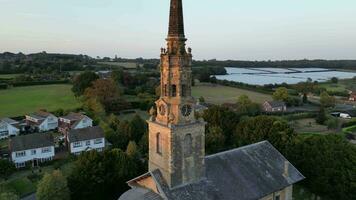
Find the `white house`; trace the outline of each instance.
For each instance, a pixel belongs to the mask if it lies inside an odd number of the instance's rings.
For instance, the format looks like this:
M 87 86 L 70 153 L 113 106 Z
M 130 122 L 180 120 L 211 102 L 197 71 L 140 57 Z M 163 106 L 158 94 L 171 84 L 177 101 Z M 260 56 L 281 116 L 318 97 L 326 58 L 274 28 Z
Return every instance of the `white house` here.
M 75 154 L 73 155 L 78 155 L 83 152 L 93 150 L 100 152 L 104 150 L 106 143 L 103 130 L 100 127 L 96 126 L 95 127 L 91 127 L 80 129 L 73 129 L 69 131 L 67 139 L 67 142 L 70 153 Z
M 59 118 L 59 123 L 58 128 L 59 132 L 64 133 L 62 134 L 67 134 L 69 130 L 75 129 L 79 129 L 83 128 L 92 127 L 93 125 L 93 120 L 87 116 L 83 114 L 79 113 L 71 113 L 66 116 L 60 117 Z
M 52 135 L 46 134 L 37 133 L 35 134 L 20 136 L 18 136 L 10 139 L 9 146 L 10 153 L 12 162 L 14 163 L 17 168 L 25 167 L 27 163 L 33 166 L 37 166 L 41 163 L 53 160 L 55 153 L 54 141 Z
M 18 125 L 19 127 L 19 122 L 16 121 L 12 119 L 8 118 L 4 118 L 0 119 L 0 139 L 4 139 L 9 137 L 10 136 L 14 136 L 18 135 L 20 130 L 19 131 Z
M 38 112 L 28 115 L 26 115 L 26 124 L 36 129 L 41 132 L 49 131 L 58 128 L 58 118 L 54 115 L 50 113 L 43 111 L 38 111 Z

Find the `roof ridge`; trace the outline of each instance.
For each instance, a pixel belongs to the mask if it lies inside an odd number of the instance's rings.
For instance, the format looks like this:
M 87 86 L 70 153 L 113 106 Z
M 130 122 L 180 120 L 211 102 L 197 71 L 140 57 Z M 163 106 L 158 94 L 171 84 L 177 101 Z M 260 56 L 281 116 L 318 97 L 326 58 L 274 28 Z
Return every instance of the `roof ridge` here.
M 241 150 L 255 146 L 265 143 L 272 144 L 266 140 L 262 141 L 252 144 L 248 145 L 247 145 L 240 147 L 225 151 L 210 155 L 206 156 L 205 157 L 205 158 L 209 158 L 219 156 L 225 154 L 230 153 Z

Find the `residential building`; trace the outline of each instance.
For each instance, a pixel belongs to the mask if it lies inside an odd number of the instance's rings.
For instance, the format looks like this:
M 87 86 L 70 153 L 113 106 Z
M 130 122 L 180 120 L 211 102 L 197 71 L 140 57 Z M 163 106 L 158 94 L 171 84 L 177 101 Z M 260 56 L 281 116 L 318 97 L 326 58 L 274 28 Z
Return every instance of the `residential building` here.
M 39 111 L 37 112 L 32 114 L 26 115 L 26 121 L 27 125 L 33 127 L 31 128 L 36 129 L 40 132 L 44 132 L 57 129 L 58 127 L 58 118 L 54 115 L 48 112 L 43 111 Z
M 79 129 L 83 128 L 92 127 L 93 125 L 93 120 L 87 116 L 83 114 L 79 113 L 71 113 L 67 115 L 62 117 L 59 117 L 59 124 L 58 128 L 59 132 L 60 132 L 66 135 L 67 134 L 69 130 L 75 129 Z
M 191 49 L 186 50 L 182 6 L 182 0 L 171 0 L 171 8 L 167 41 L 167 49 L 161 49 L 161 96 L 156 102 L 157 112 L 151 112 L 152 116 L 148 121 L 149 131 L 149 172 L 128 182 L 131 189 L 122 195 L 118 200 L 145 200 L 149 199 L 162 200 L 256 200 L 292 200 L 293 185 L 305 178 L 279 151 L 266 141 L 208 156 L 205 155 L 205 131 L 206 121 L 195 118 L 195 99 L 191 96 L 192 64 Z
M 275 112 L 285 112 L 287 111 L 287 107 L 285 102 L 281 101 L 267 101 L 261 106 L 263 107 L 263 111 L 272 113 Z
M 19 122 L 16 121 L 12 119 L 8 118 L 4 118 L 0 119 L 0 139 L 4 139 L 9 137 L 10 136 L 14 136 L 18 135 L 20 131 L 19 126 Z
M 349 101 L 356 101 L 356 91 L 354 91 L 350 93 Z
M 37 134 L 32 134 L 20 136 L 15 137 L 10 139 L 9 144 L 9 149 L 11 157 L 12 162 L 14 163 L 17 168 L 25 167 L 27 163 L 33 166 L 37 166 L 41 163 L 53 160 L 55 153 L 54 140 L 52 136 L 48 134 L 36 133 Z
M 74 129 L 70 130 L 68 134 L 67 141 L 68 147 L 71 154 L 78 155 L 83 152 L 93 150 L 95 150 L 99 152 L 103 151 L 105 148 L 106 143 L 103 130 L 100 127 L 96 126 L 94 127 L 90 127 L 79 129 Z

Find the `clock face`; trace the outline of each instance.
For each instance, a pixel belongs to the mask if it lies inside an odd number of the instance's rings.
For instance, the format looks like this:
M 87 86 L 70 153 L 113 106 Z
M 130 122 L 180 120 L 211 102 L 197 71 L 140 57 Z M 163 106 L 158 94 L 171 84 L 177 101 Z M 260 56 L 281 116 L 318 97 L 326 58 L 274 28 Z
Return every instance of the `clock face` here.
M 186 117 L 190 115 L 192 111 L 192 109 L 191 105 L 184 105 L 181 109 L 181 111 L 182 115 Z
M 162 105 L 159 107 L 159 111 L 160 115 L 165 115 L 166 111 L 166 109 L 164 105 Z

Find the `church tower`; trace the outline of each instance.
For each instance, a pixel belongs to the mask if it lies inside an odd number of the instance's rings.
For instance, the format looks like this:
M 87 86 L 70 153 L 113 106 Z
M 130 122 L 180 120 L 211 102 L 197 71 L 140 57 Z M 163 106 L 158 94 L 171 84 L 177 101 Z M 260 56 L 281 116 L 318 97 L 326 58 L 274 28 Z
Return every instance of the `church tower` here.
M 161 79 L 160 87 L 161 93 L 160 99 L 156 101 L 157 113 L 148 121 L 149 127 L 149 171 L 159 169 L 168 185 L 173 188 L 183 185 L 197 182 L 204 178 L 205 174 L 204 160 L 205 154 L 205 122 L 195 118 L 195 107 L 196 103 L 194 99 L 191 95 L 192 69 L 192 56 L 190 48 L 186 49 L 186 40 L 184 30 L 183 11 L 182 0 L 171 0 L 170 9 L 169 29 L 167 40 L 167 48 L 161 48 L 161 61 L 160 65 Z

